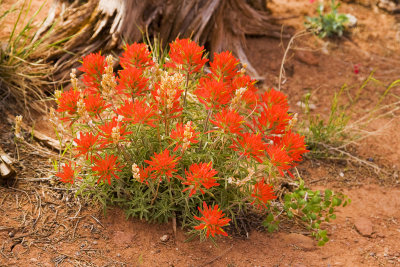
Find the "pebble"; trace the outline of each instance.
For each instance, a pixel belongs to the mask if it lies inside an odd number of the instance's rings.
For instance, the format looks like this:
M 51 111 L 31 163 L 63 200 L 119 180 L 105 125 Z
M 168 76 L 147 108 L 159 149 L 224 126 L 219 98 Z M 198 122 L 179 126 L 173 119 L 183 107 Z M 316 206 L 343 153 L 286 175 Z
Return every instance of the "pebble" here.
M 165 242 L 169 240 L 169 236 L 167 235 L 162 235 L 164 236 L 160 237 L 160 240 L 163 242 Z
M 355 220 L 354 225 L 359 234 L 365 237 L 369 237 L 372 235 L 373 231 L 373 226 L 372 222 L 368 219 L 366 218 L 360 217 Z
M 306 106 L 304 102 L 300 101 L 299 101 L 295 104 L 298 106 L 302 108 L 306 108 Z M 316 105 L 312 103 L 310 103 L 309 102 L 308 107 L 310 110 L 314 110 L 316 109 Z

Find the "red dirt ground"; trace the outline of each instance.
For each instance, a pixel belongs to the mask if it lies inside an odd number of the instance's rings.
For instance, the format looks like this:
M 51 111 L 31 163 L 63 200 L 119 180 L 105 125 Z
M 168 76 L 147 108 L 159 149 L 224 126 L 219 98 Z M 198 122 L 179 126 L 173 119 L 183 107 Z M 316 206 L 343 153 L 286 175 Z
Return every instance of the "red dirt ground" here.
M 355 145 L 361 159 L 370 158 L 390 174 L 378 175 L 362 166 L 355 167 L 351 164 L 342 164 L 326 161 L 307 160 L 298 168 L 305 181 L 317 189 L 328 187 L 346 194 L 352 199 L 351 205 L 338 210 L 336 220 L 324 226 L 330 234 L 330 242 L 321 247 L 304 231 L 294 227 L 283 227 L 276 233 L 250 232 L 248 239 L 221 238 L 216 248 L 211 242 L 186 241 L 185 231 L 179 230 L 174 239 L 171 225 L 161 225 L 149 224 L 133 219 L 126 220 L 122 210 L 110 208 L 105 217 L 101 209 L 70 200 L 73 196 L 51 181 L 32 182 L 23 179 L 41 178 L 49 176 L 48 157 L 39 152 L 35 155 L 26 147 L 20 151 L 19 180 L 16 189 L 0 187 L 0 266 L 395 266 L 400 265 L 400 191 L 398 172 L 400 165 L 400 113 L 393 113 L 373 121 L 366 127 L 370 131 L 381 129 L 380 135 L 374 134 Z M 322 40 L 310 35 L 296 39 L 285 61 L 286 76 L 281 90 L 288 94 L 292 111 L 300 113 L 300 121 L 303 113 L 296 103 L 303 99 L 305 93 L 312 92 L 311 102 L 316 105 L 315 113 L 321 113 L 325 118 L 329 113 L 329 105 L 334 93 L 344 84 L 349 85 L 344 102 L 349 101 L 364 79 L 374 70 L 374 77 L 386 85 L 400 77 L 400 18 L 377 9 L 351 3 L 342 5 L 339 11 L 354 14 L 358 19 L 358 26 L 352 30 L 352 35 L 338 40 Z M 289 40 L 260 37 L 248 37 L 247 44 L 249 59 L 265 79 L 263 87 L 277 87 L 280 68 L 284 52 Z M 285 29 L 290 27 L 298 32 L 303 30 L 304 15 L 315 15 L 314 6 L 307 0 L 274 0 L 270 5 L 273 15 L 279 17 L 298 16 L 281 21 Z M 353 121 L 372 109 L 385 89 L 384 85 L 368 85 L 354 108 L 356 116 Z M 1 144 L 7 146 L 10 142 L 10 124 L 2 121 L 0 129 Z M 400 91 L 398 87 L 393 89 L 383 103 L 387 104 L 397 102 Z M 13 145 L 6 152 L 13 156 L 16 152 Z M 353 67 L 359 65 L 360 72 L 355 75 Z M 164 242 L 159 239 L 168 234 L 168 240 Z M 34 224 L 36 228 L 17 227 Z

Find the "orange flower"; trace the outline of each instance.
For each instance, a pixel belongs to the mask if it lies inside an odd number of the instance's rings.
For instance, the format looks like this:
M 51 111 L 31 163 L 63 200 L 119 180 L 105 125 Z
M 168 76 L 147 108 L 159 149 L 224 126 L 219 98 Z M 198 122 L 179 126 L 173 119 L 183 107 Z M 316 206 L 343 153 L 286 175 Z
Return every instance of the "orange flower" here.
M 196 43 L 189 39 L 176 39 L 174 42 L 170 43 L 170 48 L 169 55 L 171 59 L 172 63 L 167 63 L 166 66 L 174 68 L 178 68 L 181 64 L 182 69 L 190 74 L 195 72 L 199 72 L 204 65 L 209 59 L 203 58 L 204 47 L 202 45 L 201 47 Z
M 97 94 L 90 94 L 84 99 L 85 107 L 86 111 L 91 115 L 99 116 L 99 114 L 105 110 L 107 108 L 111 106 L 111 104 L 109 104 L 107 105 L 105 101 L 100 95 L 101 94 L 95 93 Z
M 77 171 L 72 168 L 72 162 L 68 162 L 70 163 L 67 163 L 62 167 L 63 171 L 56 174 L 56 176 L 60 178 L 60 181 L 64 183 L 68 183 L 73 184 L 75 179 L 75 171 Z M 76 163 L 74 163 L 74 166 L 76 166 Z M 78 177 L 76 178 L 80 179 L 82 178 Z
M 158 154 L 154 152 L 154 157 L 151 157 L 151 160 L 145 160 L 146 163 L 149 164 L 149 171 L 150 169 L 153 173 L 152 174 L 152 178 L 157 178 L 162 176 L 165 175 L 169 183 L 171 177 L 173 177 L 173 173 L 177 171 L 175 168 L 177 164 L 180 157 L 170 156 L 169 151 L 170 150 L 166 149 L 164 151 Z
M 210 70 L 211 72 L 218 81 L 226 81 L 231 80 L 236 74 L 237 76 L 237 66 L 239 63 L 238 59 L 237 59 L 233 56 L 231 52 L 227 51 L 218 54 L 214 52 L 214 57 L 212 62 L 210 62 Z
M 189 122 L 184 125 L 185 124 L 179 123 L 177 124 L 175 129 L 171 131 L 170 137 L 176 141 L 177 143 L 173 151 L 175 151 L 173 152 L 177 151 L 181 146 L 183 151 L 190 147 L 190 144 L 198 143 L 197 137 L 199 134 L 199 132 L 195 132 L 195 131 L 192 126 L 192 122 Z
M 143 95 L 147 89 L 147 85 L 148 79 L 143 77 L 143 73 L 141 69 L 134 67 L 128 66 L 128 67 L 118 72 L 119 76 L 117 79 L 118 83 L 116 89 L 119 94 L 124 94 L 130 97 L 133 97 Z
M 84 72 L 83 79 L 84 84 L 89 87 L 93 87 L 98 89 L 101 83 L 102 77 L 102 76 L 105 72 L 105 68 L 107 64 L 103 55 L 102 57 L 100 52 L 98 53 L 92 53 L 84 57 L 83 58 L 82 65 L 83 66 L 78 69 L 83 72 Z
M 135 43 L 126 46 L 125 50 L 120 58 L 120 64 L 123 68 L 134 67 L 141 69 L 144 69 L 150 66 L 154 66 L 154 62 L 153 62 L 149 51 L 146 44 L 142 44 L 144 43 L 139 44 L 135 42 Z
M 214 116 L 215 120 L 210 120 L 210 122 L 219 128 L 224 132 L 226 133 L 228 132 L 232 134 L 236 134 L 241 132 L 242 130 L 241 126 L 244 122 L 244 118 L 240 115 L 234 110 L 223 109 L 223 110 L 218 113 Z
M 198 209 L 203 216 L 201 217 L 194 216 L 195 219 L 204 222 L 199 225 L 194 227 L 197 230 L 206 230 L 207 237 L 209 237 L 210 233 L 214 238 L 216 234 L 219 235 L 227 236 L 227 233 L 221 228 L 224 226 L 228 225 L 231 220 L 232 219 L 226 218 L 222 218 L 226 215 L 223 212 L 218 209 L 218 205 L 216 205 L 212 208 L 207 206 L 206 202 L 203 202 L 203 210 L 201 210 L 199 206 Z
M 86 155 L 86 159 L 88 159 L 88 153 L 92 151 L 98 139 L 98 134 L 96 135 L 94 135 L 90 132 L 86 133 L 81 133 L 79 134 L 79 138 L 75 138 L 74 141 L 76 144 L 75 150 L 79 151 L 79 153 L 74 157 L 78 157 L 81 155 Z
M 214 176 L 219 172 L 212 168 L 212 162 L 208 162 L 210 163 L 205 163 L 193 164 L 189 167 L 189 171 L 185 171 L 186 177 L 186 182 L 183 182 L 182 184 L 190 186 L 181 192 L 184 192 L 190 189 L 189 197 L 196 193 L 197 187 L 203 195 L 205 193 L 200 186 L 204 186 L 207 190 L 208 189 L 214 186 L 218 186 L 219 184 L 215 182 L 216 178 Z
M 232 87 L 229 86 L 222 81 L 218 81 L 214 79 L 210 79 L 209 77 L 205 77 L 200 79 L 199 84 L 197 88 L 194 92 L 198 98 L 200 102 L 204 104 L 206 109 L 218 109 L 222 106 L 228 104 L 232 97 Z
M 102 125 L 98 126 L 99 130 L 99 135 L 103 138 L 101 139 L 100 140 L 101 146 L 99 147 L 103 148 L 109 144 L 110 144 L 121 141 L 121 140 L 125 140 L 125 136 L 130 134 L 133 132 L 130 132 L 126 131 L 126 127 L 122 125 L 121 126 L 121 122 L 118 122 L 116 117 L 114 117 L 111 121 L 107 122 L 106 122 Z
M 274 194 L 272 186 L 265 183 L 264 178 L 254 185 L 254 190 L 252 194 L 251 195 L 254 199 L 252 203 L 250 204 L 261 203 L 256 205 L 259 207 L 267 207 L 266 205 L 269 201 L 278 198 Z
M 264 156 L 265 155 L 264 151 L 265 151 L 267 145 L 263 142 L 261 134 L 245 133 L 244 133 L 239 136 L 236 141 L 234 140 L 233 139 L 233 144 L 231 146 L 235 151 L 239 151 L 239 154 L 242 155 L 246 156 L 248 158 L 251 156 L 255 159 L 260 163 L 264 162 L 263 161 L 260 157 Z
M 116 163 L 117 159 L 117 156 L 112 155 L 108 155 L 106 154 L 104 159 L 100 157 L 94 159 L 94 164 L 96 165 L 92 167 L 92 171 L 96 171 L 99 176 L 97 183 L 99 183 L 101 179 L 103 181 L 107 180 L 108 184 L 111 185 L 111 179 L 112 175 L 115 179 L 119 179 L 119 176 L 116 175 L 115 172 L 119 172 L 123 171 L 120 169 L 124 166 L 120 166 L 120 163 Z
M 129 122 L 134 124 L 139 123 L 143 124 L 147 124 L 153 127 L 156 127 L 153 123 L 155 119 L 151 119 L 155 116 L 155 113 L 153 109 L 146 103 L 146 99 L 141 101 L 137 100 L 133 103 L 133 102 L 129 100 L 125 100 L 124 104 L 120 106 L 120 108 L 115 111 L 118 115 L 120 115 L 124 116 L 123 122 Z

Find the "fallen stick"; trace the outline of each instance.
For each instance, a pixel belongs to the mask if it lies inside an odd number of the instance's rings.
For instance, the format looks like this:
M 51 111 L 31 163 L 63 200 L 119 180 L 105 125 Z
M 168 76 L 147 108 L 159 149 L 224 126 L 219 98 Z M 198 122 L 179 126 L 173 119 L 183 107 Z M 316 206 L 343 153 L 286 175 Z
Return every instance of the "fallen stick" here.
M 3 150 L 0 146 L 0 179 L 7 179 L 14 178 L 16 174 L 16 172 L 13 168 L 12 165 L 12 161 L 9 157 Z

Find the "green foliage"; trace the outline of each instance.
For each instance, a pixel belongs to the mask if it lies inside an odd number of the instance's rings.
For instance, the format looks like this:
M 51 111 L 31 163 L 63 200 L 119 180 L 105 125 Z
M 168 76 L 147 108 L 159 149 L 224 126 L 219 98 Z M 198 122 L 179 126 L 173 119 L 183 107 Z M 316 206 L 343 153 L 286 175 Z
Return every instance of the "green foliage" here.
M 351 201 L 348 197 L 340 193 L 335 193 L 327 188 L 324 192 L 318 190 L 314 191 L 304 186 L 304 181 L 300 179 L 298 183 L 297 189 L 284 195 L 283 207 L 275 207 L 272 211 L 266 218 L 263 223 L 269 232 L 275 231 L 278 227 L 280 222 L 279 218 L 281 214 L 285 214 L 290 219 L 296 219 L 302 222 L 302 223 L 307 230 L 310 230 L 320 246 L 324 245 L 329 240 L 327 231 L 321 228 L 321 224 L 336 218 L 335 212 L 335 208 L 348 205 Z
M 321 229 L 321 222 L 328 222 L 332 219 L 336 219 L 335 208 L 340 206 L 344 207 L 352 201 L 342 194 L 336 194 L 327 188 L 323 193 L 318 190 L 314 191 L 304 186 L 304 181 L 300 180 L 298 188 L 293 192 L 285 195 L 284 200 L 284 209 L 290 219 L 291 218 L 296 217 L 301 219 L 306 225 L 307 229 L 311 230 L 313 235 L 318 242 L 318 245 L 324 245 L 329 239 L 327 236 L 327 231 Z
M 32 1 L 25 0 L 21 6 L 21 2 L 17 2 L 14 6 L 0 14 L 0 23 L 2 23 L 7 19 L 9 14 L 18 12 L 18 16 L 14 23 L 11 33 L 8 37 L 0 41 L 0 100 L 4 99 L 11 96 L 21 108 L 27 107 L 41 111 L 44 109 L 42 101 L 45 96 L 44 91 L 44 87 L 50 84 L 46 79 L 52 71 L 52 67 L 33 55 L 38 53 L 46 47 L 42 42 L 46 39 L 52 28 L 49 29 L 42 37 L 38 38 L 36 35 L 35 19 L 42 8 L 44 4 L 29 18 L 28 14 L 30 11 Z
M 305 24 L 307 28 L 311 30 L 321 38 L 327 37 L 338 36 L 342 36 L 346 28 L 346 23 L 348 23 L 349 19 L 348 15 L 344 14 L 338 13 L 337 9 L 339 8 L 341 2 L 336 2 L 335 0 L 331 0 L 330 9 L 332 10 L 328 13 L 324 13 L 324 3 L 319 3 L 317 7 L 318 17 L 306 17 L 306 21 Z

